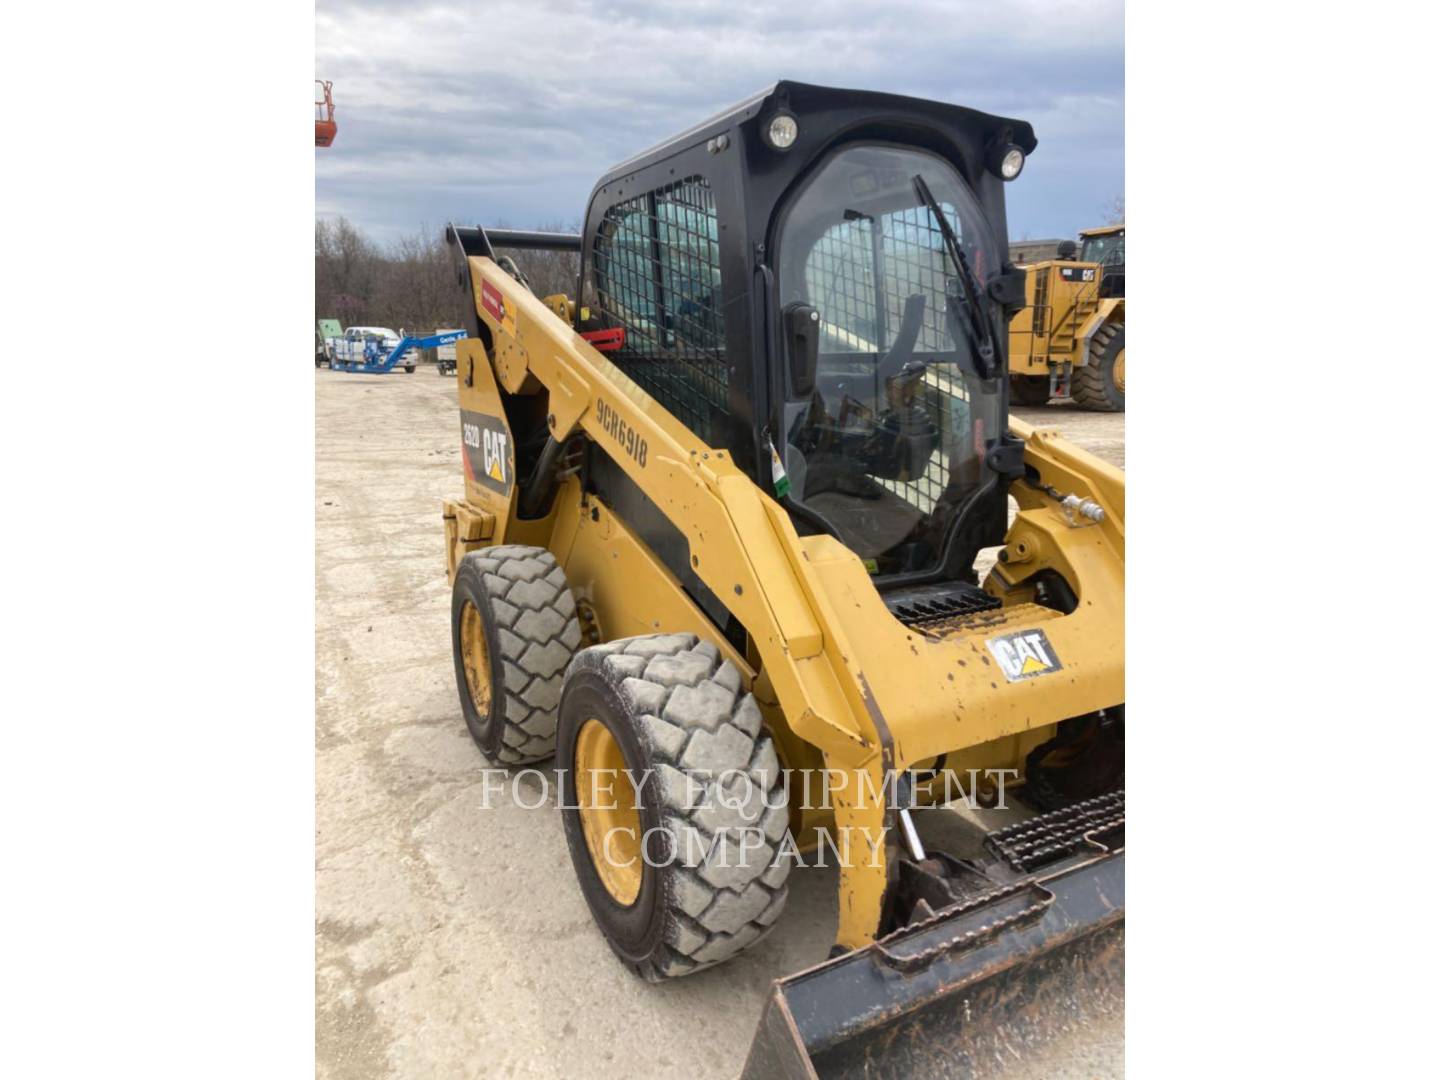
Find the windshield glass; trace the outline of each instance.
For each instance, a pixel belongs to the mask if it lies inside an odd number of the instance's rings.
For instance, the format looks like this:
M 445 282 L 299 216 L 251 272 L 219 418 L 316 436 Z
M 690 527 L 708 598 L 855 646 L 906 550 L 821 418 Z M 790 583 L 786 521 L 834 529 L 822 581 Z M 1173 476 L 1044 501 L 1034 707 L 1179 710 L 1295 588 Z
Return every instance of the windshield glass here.
M 1088 237 L 1083 240 L 1080 257 L 1080 261 L 1098 263 L 1108 265 L 1119 265 L 1124 263 L 1124 232 L 1105 235 Z
M 883 146 L 854 146 L 835 153 L 807 182 L 786 211 L 778 238 L 780 307 L 811 304 L 819 315 L 819 352 L 813 395 L 785 406 L 783 459 L 793 499 L 824 519 L 875 575 L 921 572 L 938 567 L 951 525 L 991 476 L 983 465 L 986 443 L 1000 434 L 1000 319 L 984 288 L 1000 268 L 1000 251 L 971 192 L 949 163 L 922 151 Z M 938 207 L 959 249 L 952 253 L 929 202 Z

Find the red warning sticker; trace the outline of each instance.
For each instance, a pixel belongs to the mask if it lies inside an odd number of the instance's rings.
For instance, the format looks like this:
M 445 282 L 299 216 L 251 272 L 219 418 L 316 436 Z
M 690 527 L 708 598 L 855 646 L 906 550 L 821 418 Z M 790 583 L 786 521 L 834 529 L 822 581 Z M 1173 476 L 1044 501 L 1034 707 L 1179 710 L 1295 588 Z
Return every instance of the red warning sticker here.
M 485 280 L 482 284 L 482 304 L 485 309 L 495 320 L 503 322 L 505 315 L 503 298 L 498 289 L 489 282 Z
M 504 296 L 499 288 L 486 280 L 482 280 L 481 303 L 485 311 L 494 319 L 503 335 L 512 336 L 516 333 L 515 312 L 507 306 Z

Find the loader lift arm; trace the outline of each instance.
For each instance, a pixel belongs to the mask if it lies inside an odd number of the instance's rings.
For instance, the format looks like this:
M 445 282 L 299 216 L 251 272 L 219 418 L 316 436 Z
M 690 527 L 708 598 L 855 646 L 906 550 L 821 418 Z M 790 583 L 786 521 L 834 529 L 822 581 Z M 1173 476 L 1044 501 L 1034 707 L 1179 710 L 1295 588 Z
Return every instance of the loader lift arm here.
M 738 469 L 725 450 L 714 450 L 653 401 L 591 343 L 489 257 L 466 256 L 476 310 L 484 314 L 479 339 L 462 346 L 470 361 L 483 362 L 490 342 L 495 373 L 506 392 L 520 393 L 530 380 L 550 390 L 549 439 L 561 444 L 580 432 L 604 447 L 637 484 L 673 492 L 665 513 L 689 537 L 701 580 L 734 611 L 757 641 L 782 693 L 806 694 L 802 708 L 818 742 L 858 763 L 879 754 L 879 739 L 871 723 L 853 720 L 855 705 L 866 716 L 863 701 L 848 702 L 829 656 L 792 552 L 785 545 L 800 543 L 787 514 Z M 446 235 L 464 251 L 488 242 L 478 238 L 498 231 L 452 229 Z M 463 380 L 468 361 L 460 361 Z

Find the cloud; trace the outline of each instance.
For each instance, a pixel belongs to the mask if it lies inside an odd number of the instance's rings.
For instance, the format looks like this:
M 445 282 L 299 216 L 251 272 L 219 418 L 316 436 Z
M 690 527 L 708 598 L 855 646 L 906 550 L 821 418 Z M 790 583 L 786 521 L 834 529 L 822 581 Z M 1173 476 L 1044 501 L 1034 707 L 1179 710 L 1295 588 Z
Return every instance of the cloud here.
M 316 151 L 317 214 L 344 216 L 384 238 L 454 219 L 524 226 L 580 218 L 593 183 L 608 167 L 782 78 L 931 97 L 1031 121 L 1041 145 L 1011 192 L 1010 221 L 1013 236 L 1065 236 L 1099 221 L 1102 208 L 1123 191 L 1123 6 L 1117 2 L 915 0 L 866 5 L 819 0 L 796 4 L 703 0 L 680 4 L 492 0 L 484 3 L 411 3 L 404 0 L 318 0 L 316 76 L 333 81 L 340 132 L 333 147 Z

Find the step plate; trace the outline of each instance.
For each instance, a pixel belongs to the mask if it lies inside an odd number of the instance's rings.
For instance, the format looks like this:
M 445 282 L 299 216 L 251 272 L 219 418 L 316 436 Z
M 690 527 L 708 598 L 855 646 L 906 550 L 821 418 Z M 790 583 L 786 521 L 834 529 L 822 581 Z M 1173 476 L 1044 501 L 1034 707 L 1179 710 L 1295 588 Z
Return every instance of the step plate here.
M 1078 802 L 1071 806 L 1034 817 L 988 834 L 985 841 L 986 848 L 1015 871 L 1027 874 L 1072 855 L 1122 850 L 1125 815 L 1124 790 Z

